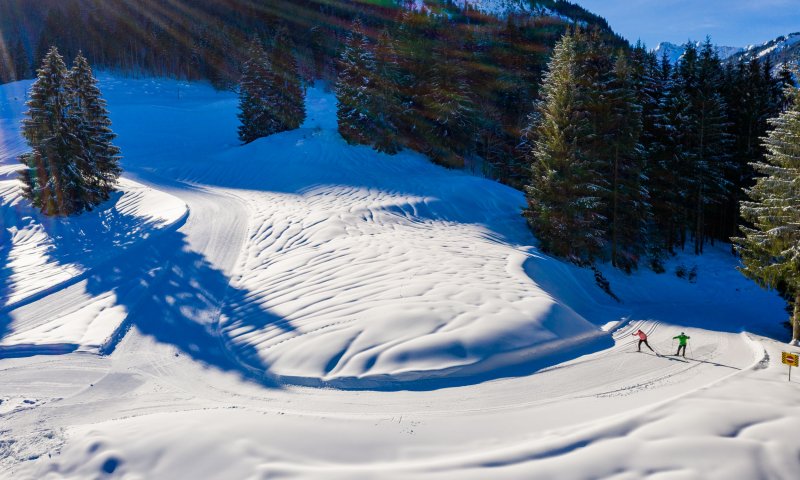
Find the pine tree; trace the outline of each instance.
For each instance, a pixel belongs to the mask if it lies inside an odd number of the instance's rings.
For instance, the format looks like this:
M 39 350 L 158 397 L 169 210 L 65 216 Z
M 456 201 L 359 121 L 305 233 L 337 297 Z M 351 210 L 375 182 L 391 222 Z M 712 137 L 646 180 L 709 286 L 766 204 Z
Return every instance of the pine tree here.
M 337 116 L 339 133 L 350 144 L 356 144 L 369 145 L 373 144 L 375 126 L 373 114 L 370 109 L 372 101 L 370 97 L 370 82 L 374 79 L 376 68 L 374 53 L 361 21 L 357 18 L 354 22 L 344 44 L 340 59 L 340 70 L 336 85 L 336 94 L 338 102 Z
M 89 209 L 107 199 L 114 190 L 121 171 L 119 164 L 120 150 L 112 143 L 116 136 L 111 129 L 111 124 L 105 102 L 97 85 L 97 81 L 86 58 L 79 51 L 67 79 L 66 85 L 69 92 L 70 113 L 71 123 L 77 123 L 75 134 L 83 148 L 77 166 L 81 174 L 84 186 L 83 191 L 85 198 L 81 200 Z
M 688 181 L 690 192 L 686 207 L 688 216 L 691 220 L 695 254 L 701 254 L 709 233 L 709 224 L 716 219 L 710 214 L 718 214 L 730 187 L 728 171 L 731 167 L 730 158 L 730 137 L 727 131 L 729 126 L 726 114 L 726 105 L 720 91 L 723 82 L 721 63 L 712 44 L 708 38 L 699 52 L 693 44 L 689 43 L 677 69 L 676 87 L 682 113 L 677 127 L 684 130 L 682 152 L 684 157 L 685 177 Z
M 379 36 L 375 51 L 376 70 L 374 79 L 370 83 L 369 94 L 372 100 L 372 112 L 374 116 L 375 128 L 375 147 L 378 151 L 390 154 L 396 154 L 402 147 L 399 136 L 398 126 L 404 107 L 401 92 L 402 76 L 399 63 L 396 41 L 390 35 L 389 31 L 384 29 Z
M 610 252 L 612 265 L 629 272 L 637 266 L 647 244 L 647 229 L 650 213 L 649 196 L 645 185 L 644 150 L 640 140 L 642 132 L 642 108 L 637 101 L 633 73 L 624 53 L 619 52 L 614 69 L 614 80 L 611 84 L 606 98 L 610 106 L 609 126 L 613 132 L 608 139 L 612 155 L 610 165 L 610 181 L 608 206 Z
M 800 344 L 800 90 L 794 90 L 790 97 L 792 103 L 786 111 L 770 122 L 772 129 L 763 142 L 768 152 L 764 161 L 755 163 L 754 167 L 762 176 L 758 178 L 755 185 L 747 191 L 750 200 L 742 203 L 742 216 L 753 226 L 742 226 L 744 237 L 733 239 L 743 261 L 742 273 L 767 288 L 786 290 L 794 299 L 792 342 L 796 345 Z
M 268 77 L 273 83 L 270 87 L 273 94 L 269 96 L 275 99 L 273 110 L 278 126 L 278 132 L 296 129 L 300 127 L 305 118 L 304 90 L 300 76 L 297 61 L 294 54 L 294 46 L 288 31 L 284 26 L 277 30 L 273 44 L 268 56 L 268 60 L 272 75 Z
M 23 122 L 22 134 L 33 151 L 20 156 L 20 161 L 26 167 L 18 173 L 22 184 L 23 196 L 46 215 L 69 215 L 83 211 L 85 197 L 83 180 L 75 162 L 84 152 L 76 133 L 78 124 L 75 118 L 70 116 L 70 95 L 67 89 L 67 68 L 57 49 L 53 46 L 45 56 L 37 78 L 32 87 L 28 104 L 29 109 Z
M 18 33 L 18 37 L 13 50 L 12 56 L 14 63 L 14 80 L 21 80 L 30 78 L 32 74 L 30 66 L 30 60 L 27 51 L 21 38 Z
M 267 55 L 259 39 L 255 38 L 251 41 L 248 51 L 248 57 L 243 66 L 242 77 L 239 92 L 239 112 L 238 117 L 241 123 L 238 130 L 240 140 L 244 143 L 249 143 L 259 138 L 266 137 L 281 130 L 274 109 L 278 100 L 274 97 L 272 86 L 275 84 Z
M 690 136 L 691 136 L 691 101 L 687 86 L 691 83 L 697 58 L 697 50 L 692 46 L 678 66 L 674 68 L 666 84 L 664 103 L 665 122 L 660 127 L 665 150 L 659 169 L 661 177 L 653 176 L 650 183 L 656 188 L 661 188 L 657 202 L 664 202 L 662 211 L 655 210 L 654 214 L 665 213 L 669 216 L 664 218 L 666 227 L 665 236 L 667 249 L 674 254 L 674 247 L 685 248 L 687 239 L 687 232 L 693 227 L 690 223 L 692 164 Z M 662 58 L 662 70 L 669 70 L 663 62 L 669 60 Z M 663 179 L 658 186 L 654 185 L 659 177 Z M 684 64 L 693 66 L 684 68 Z
M 530 183 L 526 188 L 528 207 L 524 213 L 531 227 L 538 237 L 544 250 L 580 264 L 590 263 L 600 256 L 605 243 L 603 223 L 605 219 L 601 212 L 602 201 L 594 183 L 600 174 L 596 170 L 596 162 L 590 157 L 584 141 L 591 128 L 586 113 L 579 108 L 580 94 L 575 88 L 579 81 L 578 52 L 575 33 L 566 33 L 554 49 L 542 87 L 542 100 L 538 103 L 536 112 L 532 117 L 533 147 L 527 156 L 532 172 Z
M 440 18 L 434 29 L 439 40 L 434 44 L 426 74 L 426 81 L 418 100 L 427 115 L 422 125 L 422 129 L 428 153 L 435 162 L 451 167 L 464 167 L 464 155 L 474 150 L 472 132 L 475 114 L 472 93 L 466 72 L 460 56 L 464 54 L 462 39 L 453 32 L 446 19 Z
M 633 80 L 637 94 L 637 102 L 642 106 L 642 130 L 641 141 L 644 154 L 644 169 L 645 183 L 650 200 L 650 211 L 646 247 L 649 255 L 651 268 L 659 272 L 663 271 L 663 256 L 668 253 L 673 253 L 679 237 L 678 232 L 682 225 L 679 214 L 682 208 L 680 181 L 677 171 L 679 156 L 674 148 L 680 143 L 679 134 L 673 125 L 672 104 L 673 85 L 672 78 L 672 66 L 665 53 L 660 60 L 653 54 L 647 53 L 643 45 L 637 45 L 631 56 Z

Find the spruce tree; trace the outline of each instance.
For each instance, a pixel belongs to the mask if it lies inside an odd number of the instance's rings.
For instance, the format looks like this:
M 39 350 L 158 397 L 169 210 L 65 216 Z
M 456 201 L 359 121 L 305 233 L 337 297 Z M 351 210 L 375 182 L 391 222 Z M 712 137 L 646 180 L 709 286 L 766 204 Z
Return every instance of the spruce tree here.
M 710 232 L 709 226 L 715 219 L 730 187 L 728 171 L 731 167 L 730 158 L 730 137 L 728 133 L 727 108 L 720 91 L 723 80 L 721 64 L 712 44 L 707 38 L 700 51 L 691 43 L 687 44 L 685 53 L 677 69 L 677 106 L 682 109 L 677 127 L 683 131 L 682 155 L 685 172 L 680 172 L 688 181 L 690 191 L 686 206 L 687 215 L 690 219 L 695 254 L 701 254 Z
M 474 104 L 467 74 L 461 56 L 465 53 L 462 39 L 454 32 L 446 19 L 440 18 L 434 28 L 438 40 L 433 46 L 430 62 L 427 67 L 425 84 L 421 87 L 422 93 L 419 98 L 419 103 L 426 113 L 422 128 L 428 153 L 436 163 L 459 168 L 464 166 L 464 156 L 474 150 L 472 131 L 475 118 Z
M 637 266 L 641 256 L 646 252 L 647 236 L 647 229 L 650 213 L 649 197 L 645 183 L 644 150 L 640 140 L 642 132 L 642 108 L 637 101 L 634 76 L 630 65 L 623 52 L 619 52 L 614 69 L 614 78 L 607 95 L 607 101 L 610 105 L 609 125 L 614 133 L 607 139 L 611 148 L 610 179 L 608 207 L 610 255 L 612 265 L 629 272 Z
M 678 173 L 680 155 L 676 148 L 680 143 L 680 133 L 675 126 L 677 116 L 673 110 L 673 89 L 672 66 L 665 53 L 660 60 L 653 54 L 649 54 L 641 47 L 634 50 L 632 57 L 633 71 L 639 102 L 642 107 L 642 134 L 641 139 L 644 152 L 644 175 L 649 196 L 651 213 L 648 228 L 647 246 L 651 267 L 657 271 L 663 271 L 663 256 L 667 253 L 673 253 L 684 226 L 680 216 L 683 207 L 681 179 Z
M 693 117 L 691 111 L 691 100 L 687 86 L 692 84 L 696 66 L 697 52 L 693 45 L 686 52 L 680 64 L 672 70 L 672 75 L 668 82 L 664 102 L 665 121 L 663 130 L 665 147 L 664 160 L 661 166 L 664 180 L 661 185 L 664 189 L 659 198 L 666 202 L 664 206 L 668 215 L 667 243 L 669 251 L 673 253 L 673 247 L 685 248 L 687 240 L 687 233 L 692 227 L 690 220 L 692 187 L 691 189 L 692 171 L 691 128 Z
M 268 56 L 268 62 L 272 74 L 268 78 L 273 82 L 269 87 L 272 92 L 271 98 L 275 98 L 273 108 L 278 132 L 296 129 L 300 127 L 305 118 L 304 90 L 294 52 L 294 44 L 286 28 L 282 27 L 277 30 L 273 44 Z
M 371 83 L 375 76 L 376 67 L 374 53 L 361 21 L 357 18 L 354 22 L 344 44 L 340 59 L 340 69 L 336 85 L 336 94 L 338 102 L 337 116 L 339 133 L 350 144 L 356 144 L 369 145 L 373 144 L 375 127 L 373 113 L 370 108 L 372 103 L 370 96 Z
M 794 300 L 792 342 L 796 345 L 800 344 L 800 90 L 794 90 L 790 96 L 791 103 L 788 109 L 770 123 L 772 129 L 764 140 L 764 145 L 768 153 L 764 161 L 755 163 L 754 167 L 761 176 L 747 192 L 749 200 L 742 203 L 742 215 L 750 225 L 742 226 L 744 237 L 733 239 L 743 261 L 742 273 L 765 287 L 785 290 Z
M 370 93 L 375 126 L 375 147 L 378 151 L 390 154 L 396 154 L 401 148 L 398 126 L 404 108 L 401 91 L 402 76 L 399 63 L 396 41 L 390 34 L 388 30 L 383 30 L 379 36 L 375 50 L 375 56 L 376 70 L 374 79 L 370 84 Z
M 580 96 L 575 87 L 579 80 L 578 55 L 575 34 L 567 32 L 556 45 L 543 81 L 541 99 L 532 118 L 533 146 L 527 157 L 531 165 L 532 176 L 526 190 L 528 206 L 524 213 L 532 229 L 537 235 L 544 250 L 579 264 L 590 263 L 600 256 L 605 243 L 603 225 L 605 218 L 601 212 L 602 201 L 595 185 L 598 174 L 595 162 L 585 147 L 585 139 L 591 128 L 587 116 L 579 104 Z
M 46 215 L 68 215 L 80 212 L 82 200 L 85 196 L 80 172 L 75 164 L 75 158 L 83 153 L 75 132 L 77 127 L 76 119 L 70 116 L 70 95 L 67 89 L 67 68 L 57 49 L 53 46 L 46 54 L 30 92 L 29 109 L 22 123 L 22 133 L 32 150 L 19 157 L 25 168 L 18 173 L 22 184 L 23 196 Z
M 115 188 L 121 171 L 119 164 L 120 150 L 112 143 L 116 136 L 111 129 L 111 124 L 105 102 L 97 85 L 97 81 L 86 58 L 79 51 L 67 79 L 67 88 L 69 92 L 70 114 L 70 122 L 76 124 L 76 135 L 83 148 L 81 155 L 75 160 L 82 177 L 84 186 L 83 192 L 84 196 L 83 202 L 89 209 L 107 199 Z
M 14 80 L 20 80 L 27 79 L 31 77 L 30 59 L 28 58 L 28 54 L 21 37 L 18 32 L 18 37 L 12 53 L 12 57 L 14 64 Z
M 249 143 L 259 138 L 266 137 L 281 130 L 274 110 L 278 101 L 275 97 L 272 86 L 275 84 L 267 55 L 260 40 L 256 38 L 251 41 L 248 49 L 247 60 L 243 63 L 241 83 L 239 90 L 239 112 L 238 117 L 241 123 L 238 130 L 240 140 L 244 143 Z

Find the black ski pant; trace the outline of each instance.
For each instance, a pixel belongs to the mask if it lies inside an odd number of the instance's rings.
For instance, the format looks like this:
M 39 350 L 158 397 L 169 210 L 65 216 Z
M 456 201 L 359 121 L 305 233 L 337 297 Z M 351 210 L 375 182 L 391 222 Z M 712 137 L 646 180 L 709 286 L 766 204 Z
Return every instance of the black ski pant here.
M 640 339 L 638 343 L 638 351 L 641 351 L 641 348 L 642 344 L 646 345 L 650 350 L 654 352 L 654 351 L 647 341 L 648 340 L 644 340 Z
M 686 349 L 686 345 L 679 345 L 676 355 L 677 356 L 681 355 L 681 350 L 683 350 L 683 355 L 685 358 Z

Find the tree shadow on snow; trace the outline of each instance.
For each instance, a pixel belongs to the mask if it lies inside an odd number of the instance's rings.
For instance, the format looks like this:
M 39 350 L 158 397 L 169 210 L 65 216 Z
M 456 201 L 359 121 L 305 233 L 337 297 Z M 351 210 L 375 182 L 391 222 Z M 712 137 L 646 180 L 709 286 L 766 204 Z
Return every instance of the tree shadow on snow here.
M 249 292 L 233 287 L 225 274 L 213 266 L 201 255 L 189 248 L 184 234 L 178 231 L 180 224 L 158 231 L 136 217 L 117 212 L 111 215 L 100 214 L 101 221 L 90 227 L 84 227 L 79 235 L 57 228 L 48 230 L 56 246 L 50 251 L 51 260 L 60 263 L 76 263 L 88 272 L 67 283 L 84 284 L 84 293 L 96 298 L 113 294 L 117 305 L 123 306 L 127 312 L 127 318 L 107 343 L 101 347 L 101 353 L 110 353 L 132 327 L 158 342 L 175 346 L 176 355 L 184 354 L 207 366 L 238 373 L 248 379 L 266 386 L 276 385 L 269 377 L 269 367 L 261 361 L 254 347 L 236 346 L 236 359 L 226 348 L 218 331 L 220 317 L 235 318 L 242 329 L 262 329 L 271 326 L 286 331 L 294 329 L 291 323 L 263 309 L 254 302 Z M 0 311 L 0 338 L 8 334 L 9 314 Z M 92 258 L 93 252 L 104 251 L 103 258 Z M 44 294 L 30 300 L 31 304 L 48 296 Z
M 95 296 L 116 288 L 122 291 L 116 298 L 129 312 L 126 322 L 111 341 L 102 349 L 102 353 L 110 353 L 128 329 L 133 328 L 161 343 L 172 345 L 180 352 L 206 365 L 226 371 L 237 372 L 264 385 L 276 386 L 269 378 L 269 366 L 262 362 L 254 346 L 236 345 L 236 359 L 223 343 L 223 336 L 218 332 L 220 317 L 236 318 L 242 329 L 258 330 L 270 326 L 286 331 L 294 330 L 291 323 L 261 308 L 253 302 L 248 291 L 234 288 L 225 274 L 211 265 L 203 256 L 189 249 L 183 233 L 171 229 L 123 256 L 108 267 L 97 269 L 88 277 L 87 292 Z
M 11 245 L 11 235 L 5 227 L 5 223 L 0 226 L 0 305 L 4 305 L 10 293 L 10 288 L 9 281 L 13 272 L 9 265 L 9 257 Z M 0 309 L 0 339 L 4 338 L 9 327 L 9 320 L 6 315 Z

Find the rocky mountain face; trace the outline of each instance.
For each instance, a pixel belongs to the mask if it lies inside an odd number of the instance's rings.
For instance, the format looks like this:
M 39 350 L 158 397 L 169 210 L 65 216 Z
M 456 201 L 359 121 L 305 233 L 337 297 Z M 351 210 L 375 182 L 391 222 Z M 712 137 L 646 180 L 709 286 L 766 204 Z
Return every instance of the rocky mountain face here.
M 769 61 L 773 67 L 774 71 L 779 71 L 782 67 L 787 66 L 796 73 L 800 68 L 800 32 L 796 32 L 787 35 L 783 35 L 757 46 L 750 46 L 730 59 L 738 61 L 740 59 L 748 60 L 752 58 L 756 58 L 762 61 Z
M 666 54 L 671 63 L 674 64 L 680 60 L 686 50 L 685 45 L 678 45 L 668 42 L 661 42 L 653 50 L 660 59 L 662 55 Z M 722 60 L 726 60 L 744 51 L 745 49 L 739 47 L 721 46 L 715 46 L 717 53 Z M 695 46 L 699 49 L 703 42 L 695 42 Z

